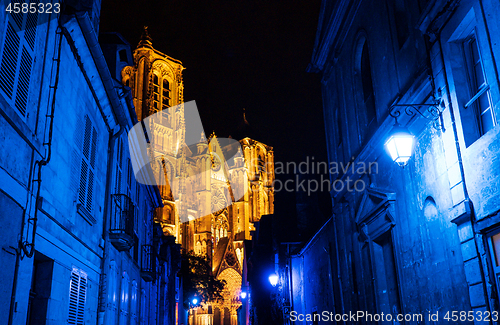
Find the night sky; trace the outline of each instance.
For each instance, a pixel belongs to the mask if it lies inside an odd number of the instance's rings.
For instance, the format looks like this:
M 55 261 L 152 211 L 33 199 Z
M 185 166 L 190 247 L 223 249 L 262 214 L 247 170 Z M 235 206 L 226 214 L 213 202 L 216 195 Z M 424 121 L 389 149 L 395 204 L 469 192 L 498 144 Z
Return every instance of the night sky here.
M 100 27 L 100 32 L 120 32 L 131 44 L 133 49 L 137 46 L 143 26 L 147 24 L 155 49 L 183 62 L 186 69 L 184 73 L 184 101 L 195 100 L 207 135 L 215 131 L 219 137 L 234 136 L 242 122 L 242 112 L 245 107 L 247 118 L 258 140 L 274 148 L 276 162 L 303 161 L 306 155 L 314 156 L 316 160 L 326 161 L 326 149 L 319 75 L 306 72 L 313 49 L 321 0 L 282 1 L 260 0 L 204 1 L 182 0 L 152 1 L 103 0 Z M 276 209 L 283 205 L 289 211 L 293 194 L 281 192 L 276 194 Z M 325 210 L 328 205 L 328 194 L 323 192 L 320 196 L 321 205 Z M 277 179 L 285 179 L 291 175 L 277 175 Z

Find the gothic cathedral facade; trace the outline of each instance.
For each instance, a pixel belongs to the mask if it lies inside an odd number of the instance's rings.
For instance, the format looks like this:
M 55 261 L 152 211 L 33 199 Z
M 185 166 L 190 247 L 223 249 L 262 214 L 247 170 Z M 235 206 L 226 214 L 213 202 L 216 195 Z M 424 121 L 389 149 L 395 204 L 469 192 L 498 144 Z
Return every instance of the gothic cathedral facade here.
M 134 104 L 138 120 L 152 125 L 146 125 L 153 135 L 149 139 L 149 155 L 159 164 L 154 164 L 153 171 L 155 175 L 170 180 L 159 186 L 164 206 L 156 209 L 155 222 L 160 224 L 164 234 L 173 236 L 186 252 L 193 251 L 197 254 L 206 256 L 212 267 L 213 274 L 226 282 L 222 301 L 209 302 L 189 311 L 189 324 L 197 325 L 201 324 L 234 325 L 238 323 L 236 310 L 241 306 L 240 296 L 245 257 L 244 240 L 251 240 L 255 222 L 259 221 L 262 215 L 274 214 L 274 155 L 273 148 L 249 137 L 239 140 L 243 152 L 241 157 L 228 162 L 220 160 L 222 147 L 216 135 L 212 134 L 206 139 L 204 133 L 196 145 L 186 146 L 182 71 L 184 67 L 181 62 L 162 53 L 153 48 L 146 28 L 137 48 L 133 52 L 134 66 L 127 66 L 122 71 L 122 82 L 132 90 Z M 233 178 L 242 178 L 243 193 L 237 196 L 228 181 Z M 161 118 L 147 119 L 158 112 Z M 175 148 L 189 148 L 179 153 Z M 178 200 L 183 194 L 188 200 Z M 178 182 L 171 179 L 183 179 Z M 175 110 L 167 109 L 176 106 Z M 223 166 L 229 163 L 234 166 Z

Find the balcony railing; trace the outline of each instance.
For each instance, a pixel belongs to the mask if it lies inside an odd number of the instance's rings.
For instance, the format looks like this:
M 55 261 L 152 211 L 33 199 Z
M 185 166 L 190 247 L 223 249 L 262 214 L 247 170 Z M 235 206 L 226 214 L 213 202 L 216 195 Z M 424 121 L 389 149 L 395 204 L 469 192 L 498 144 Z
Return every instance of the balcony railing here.
M 140 274 L 144 281 L 149 282 L 155 280 L 156 262 L 156 257 L 155 250 L 153 245 L 142 245 L 141 269 Z
M 110 241 L 117 250 L 122 251 L 130 249 L 134 244 L 134 231 L 135 207 L 131 199 L 127 195 L 121 194 L 114 194 L 112 197 L 112 204 L 109 234 Z

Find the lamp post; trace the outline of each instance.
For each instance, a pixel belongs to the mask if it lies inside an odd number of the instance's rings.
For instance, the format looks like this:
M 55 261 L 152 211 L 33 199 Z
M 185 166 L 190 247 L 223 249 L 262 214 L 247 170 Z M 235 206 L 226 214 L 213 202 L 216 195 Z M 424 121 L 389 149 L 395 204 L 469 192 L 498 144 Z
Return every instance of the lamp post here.
M 277 275 L 274 273 L 269 276 L 269 280 L 270 284 L 274 287 L 276 287 L 276 286 L 278 282 L 278 275 Z
M 389 137 L 385 143 L 385 148 L 389 153 L 393 161 L 401 167 L 405 166 L 412 155 L 415 143 L 415 137 L 409 132 L 407 128 L 401 126 L 396 122 L 391 133 Z
M 415 115 L 419 115 L 424 118 L 433 121 L 434 127 L 438 130 L 445 131 L 444 126 L 441 120 L 442 113 L 439 107 L 441 105 L 437 99 L 435 103 L 413 104 L 394 104 L 390 107 L 390 111 L 389 115 L 396 120 L 394 127 L 384 145 L 393 161 L 401 167 L 405 167 L 413 153 L 415 145 L 415 136 L 409 132 L 408 128 L 401 126 L 396 119 L 401 116 L 403 111 L 407 116 L 412 117 Z M 426 108 L 424 112 L 419 109 Z

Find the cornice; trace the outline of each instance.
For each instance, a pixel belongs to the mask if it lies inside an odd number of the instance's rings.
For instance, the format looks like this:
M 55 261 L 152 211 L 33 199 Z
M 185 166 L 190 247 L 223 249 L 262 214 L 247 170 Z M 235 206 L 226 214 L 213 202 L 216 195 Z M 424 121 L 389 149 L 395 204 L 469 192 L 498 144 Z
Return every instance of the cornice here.
M 326 17 L 329 13 L 324 10 L 322 12 L 319 20 L 325 27 L 319 26 L 316 37 L 316 44 L 313 52 L 313 56 L 311 62 L 310 71 L 323 71 L 327 62 L 331 52 L 337 53 L 342 45 L 348 32 L 361 2 L 361 0 L 340 0 L 333 9 L 331 17 Z M 327 22 L 325 26 L 323 22 Z

